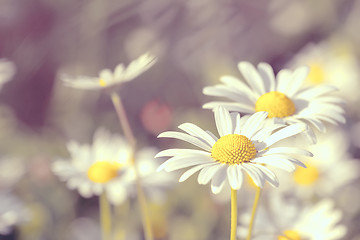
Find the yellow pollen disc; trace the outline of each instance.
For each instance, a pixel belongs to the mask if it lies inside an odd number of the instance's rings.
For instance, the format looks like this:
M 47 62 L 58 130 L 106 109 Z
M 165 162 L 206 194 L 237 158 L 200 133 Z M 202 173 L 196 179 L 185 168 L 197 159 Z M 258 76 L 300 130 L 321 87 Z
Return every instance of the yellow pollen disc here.
M 100 86 L 105 87 L 107 84 L 104 79 L 99 79 L 99 84 Z
M 301 236 L 300 235 L 297 231 L 291 230 L 286 230 L 284 231 L 282 236 L 278 236 L 278 240 L 301 240 Z
M 97 161 L 99 162 L 95 162 L 93 165 L 92 164 L 88 170 L 87 175 L 90 180 L 96 183 L 105 183 L 109 181 L 118 176 L 118 171 L 120 167 L 120 165 L 119 164 L 106 161 Z
M 315 183 L 319 177 L 319 171 L 315 166 L 310 164 L 306 164 L 307 168 L 303 168 L 301 167 L 297 168 L 293 175 L 294 180 L 297 184 L 302 185 L 310 185 Z
M 256 149 L 254 144 L 246 137 L 242 135 L 234 134 L 230 134 L 224 136 L 217 140 L 217 141 L 213 146 L 211 152 L 211 156 L 216 160 L 222 163 L 231 164 L 231 165 L 235 164 L 239 164 L 244 162 L 248 162 L 256 156 Z
M 281 118 L 290 116 L 295 113 L 295 106 L 291 99 L 290 99 L 284 94 L 280 92 L 274 91 L 266 93 L 259 97 L 255 105 L 255 109 L 258 113 L 260 111 L 264 111 L 268 112 L 268 117 L 271 118 L 276 117 Z
M 316 63 L 312 63 L 314 64 L 310 64 L 310 70 L 309 74 L 307 78 L 307 81 L 313 84 L 320 84 L 324 82 L 325 80 L 325 73 L 323 68 L 320 64 Z

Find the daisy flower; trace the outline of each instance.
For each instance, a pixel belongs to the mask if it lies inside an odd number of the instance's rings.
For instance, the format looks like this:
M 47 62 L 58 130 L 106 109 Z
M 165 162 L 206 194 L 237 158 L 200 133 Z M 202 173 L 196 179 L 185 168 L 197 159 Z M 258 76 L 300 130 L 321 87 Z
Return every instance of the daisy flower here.
M 2 87 L 6 82 L 7 82 L 12 79 L 12 78 L 15 74 L 16 69 L 14 64 L 11 62 L 5 59 L 0 59 L 0 91 Z
M 63 82 L 66 86 L 74 88 L 90 90 L 104 88 L 130 81 L 137 77 L 146 71 L 150 68 L 155 64 L 157 59 L 152 54 L 147 53 L 140 56 L 140 57 L 133 61 L 126 67 L 122 63 L 116 66 L 113 73 L 110 69 L 105 69 L 99 72 L 99 77 L 92 77 L 80 76 L 75 79 L 73 77 L 65 76 L 62 77 Z
M 285 147 L 272 148 L 273 144 L 281 140 L 297 134 L 305 130 L 305 124 L 294 124 L 290 126 L 286 126 L 282 124 L 276 124 L 266 127 L 261 127 L 264 121 L 269 114 L 265 112 L 259 112 L 252 115 L 241 118 L 238 113 L 230 114 L 224 107 L 217 107 L 214 112 L 216 126 L 221 138 L 216 137 L 213 133 L 206 131 L 195 125 L 190 123 L 184 123 L 178 127 L 187 133 L 171 131 L 161 133 L 158 137 L 174 138 L 188 142 L 202 149 L 201 150 L 189 149 L 170 149 L 162 151 L 155 156 L 158 157 L 172 157 L 160 166 L 158 170 L 172 171 L 184 168 L 191 167 L 180 178 L 180 182 L 184 181 L 199 170 L 198 180 L 199 184 L 208 184 L 211 180 L 211 189 L 215 194 L 220 192 L 227 180 L 233 190 L 239 190 L 243 181 L 244 172 L 248 174 L 257 186 L 263 187 L 266 181 L 276 188 L 279 184 L 275 174 L 267 168 L 264 164 L 274 166 L 289 171 L 295 170 L 295 164 L 305 167 L 302 163 L 294 158 L 289 157 L 288 153 L 311 156 L 311 153 L 297 148 L 283 148 Z
M 307 88 L 303 87 L 303 83 L 309 72 L 308 67 L 300 67 L 293 71 L 286 69 L 281 70 L 275 77 L 272 67 L 266 63 L 262 63 L 258 64 L 257 69 L 249 62 L 239 62 L 238 67 L 247 83 L 246 84 L 234 77 L 230 76 L 222 76 L 220 80 L 223 84 L 203 88 L 203 93 L 207 95 L 228 98 L 232 102 L 224 101 L 219 101 L 206 103 L 203 107 L 209 109 L 213 109 L 218 106 L 222 106 L 231 111 L 241 112 L 250 114 L 261 111 L 265 111 L 269 113 L 268 118 L 272 118 L 277 122 L 282 122 L 288 124 L 302 122 L 315 128 L 322 132 L 325 131 L 324 121 L 334 124 L 345 122 L 344 114 L 344 110 L 336 104 L 343 102 L 340 98 L 330 95 L 337 89 L 329 85 L 321 85 L 317 87 L 311 87 Z M 311 127 L 308 132 L 313 143 L 316 139 Z
M 321 196 L 321 197 L 333 195 L 335 191 L 341 190 L 345 186 L 355 179 L 359 177 L 360 164 L 358 160 L 351 157 L 348 152 L 349 148 L 349 141 L 347 136 L 343 131 L 336 129 L 332 129 L 325 134 L 319 134 L 319 141 L 321 144 L 310 145 L 308 149 L 314 154 L 314 157 L 309 160 L 303 160 L 307 167 L 306 171 L 299 168 L 291 176 L 280 173 L 276 174 L 283 183 L 279 190 L 282 191 L 294 193 L 301 199 L 310 199 L 316 196 Z M 293 142 L 289 142 L 289 144 L 294 144 Z
M 360 88 L 360 84 L 358 80 L 360 75 L 358 68 L 359 63 L 354 52 L 354 48 L 350 43 L 336 36 L 316 44 L 314 43 L 310 43 L 300 50 L 287 65 L 291 67 L 297 66 L 300 64 L 305 64 L 309 66 L 310 71 L 304 83 L 306 86 L 314 86 L 324 84 L 331 84 L 339 89 L 339 94 L 343 98 L 353 102 L 359 101 L 359 95 L 357 90 Z
M 95 132 L 92 146 L 79 144 L 75 142 L 68 143 L 67 147 L 71 157 L 70 161 L 61 159 L 54 162 L 52 166 L 52 170 L 62 181 L 66 181 L 69 188 L 78 190 L 79 194 L 83 197 L 88 198 L 94 196 L 99 196 L 104 192 L 111 203 L 115 205 L 120 204 L 126 199 L 135 193 L 135 170 L 133 166 L 132 153 L 131 146 L 121 137 L 117 135 L 112 135 L 104 129 L 100 129 Z M 146 148 L 135 153 L 136 164 L 138 164 L 139 175 L 143 182 L 144 188 L 154 194 L 161 193 L 161 189 L 168 187 L 172 180 L 172 176 L 166 176 L 166 174 L 159 175 L 155 172 L 158 166 L 154 160 L 155 150 L 151 148 Z
M 293 202 L 287 202 L 276 197 L 271 199 L 270 204 L 270 209 L 260 208 L 255 223 L 254 240 L 322 240 L 337 240 L 343 238 L 347 231 L 346 226 L 339 224 L 343 213 L 339 210 L 334 208 L 334 202 L 329 199 L 324 199 L 313 205 L 303 205 Z M 246 230 L 247 228 L 245 222 L 248 222 L 248 216 L 243 215 L 240 220 L 240 224 L 238 234 L 240 238 L 246 236 Z
M 20 200 L 14 195 L 6 191 L 1 191 L 0 194 L 0 234 L 5 235 L 9 234 L 15 226 L 20 224 L 29 220 L 29 213 L 28 211 Z

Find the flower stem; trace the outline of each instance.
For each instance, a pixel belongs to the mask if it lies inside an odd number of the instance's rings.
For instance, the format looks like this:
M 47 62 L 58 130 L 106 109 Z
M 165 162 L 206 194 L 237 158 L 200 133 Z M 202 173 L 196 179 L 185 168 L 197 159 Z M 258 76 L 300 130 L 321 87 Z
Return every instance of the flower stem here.
M 123 105 L 121 99 L 117 93 L 113 92 L 111 94 L 111 99 L 113 103 L 115 109 L 121 126 L 124 132 L 125 136 L 133 148 L 135 148 L 136 142 L 135 138 L 130 127 L 126 113 Z
M 231 229 L 230 240 L 236 240 L 237 232 L 237 211 L 238 213 L 237 204 L 237 190 L 231 189 Z
M 100 217 L 100 218 L 102 233 L 102 240 L 111 240 L 111 208 L 110 204 L 107 199 L 105 191 L 100 195 L 99 199 Z
M 153 235 L 152 231 L 150 218 L 149 216 L 146 198 L 143 191 L 141 182 L 139 177 L 139 173 L 137 165 L 135 163 L 135 159 L 132 155 L 132 163 L 135 171 L 136 185 L 137 192 L 138 198 L 138 202 L 140 206 L 142 222 L 144 228 L 145 240 L 153 240 Z M 121 126 L 124 132 L 125 136 L 131 145 L 134 153 L 136 144 L 136 140 L 133 134 L 128 121 L 125 110 L 122 103 L 120 96 L 115 92 L 111 92 L 111 98 L 119 120 Z
M 261 193 L 261 189 L 262 188 L 258 187 L 256 189 L 256 195 L 254 201 L 252 210 L 251 217 L 248 230 L 248 234 L 246 240 L 251 240 L 253 226 L 257 208 L 258 206 Z

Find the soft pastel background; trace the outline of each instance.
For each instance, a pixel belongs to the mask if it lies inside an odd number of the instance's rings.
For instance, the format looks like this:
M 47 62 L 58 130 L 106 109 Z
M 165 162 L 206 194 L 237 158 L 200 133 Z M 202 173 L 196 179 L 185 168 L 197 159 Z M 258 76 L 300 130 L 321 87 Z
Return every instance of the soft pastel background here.
M 98 199 L 83 199 L 75 192 L 70 190 L 52 174 L 50 167 L 55 158 L 68 156 L 65 146 L 67 141 L 74 140 L 84 143 L 91 142 L 93 132 L 101 125 L 121 135 L 116 115 L 108 95 L 102 91 L 84 91 L 64 87 L 59 79 L 61 73 L 96 76 L 103 67 L 113 69 L 119 62 L 128 63 L 143 53 L 149 51 L 158 56 L 158 61 L 154 67 L 133 81 L 123 85 L 119 92 L 123 100 L 130 122 L 140 147 L 154 146 L 160 149 L 181 145 L 178 141 L 156 139 L 158 133 L 171 129 L 184 122 L 193 122 L 206 129 L 215 130 L 211 111 L 201 109 L 201 105 L 212 98 L 202 95 L 202 87 L 218 83 L 220 75 L 240 76 L 235 64 L 243 59 L 256 64 L 262 61 L 269 62 L 277 72 L 283 67 L 310 66 L 312 71 L 307 84 L 329 83 L 337 86 L 340 90 L 338 94 L 348 102 L 345 106 L 347 123 L 336 128 L 344 137 L 344 146 L 335 143 L 327 148 L 346 152 L 347 158 L 354 159 L 360 158 L 360 34 L 359 30 L 360 14 L 360 0 L 260 0 L 256 1 L 236 0 L 119 0 L 58 0 L 0 0 L 0 56 L 14 62 L 17 70 L 13 80 L 3 85 L 0 94 L 0 187 L 2 191 L 16 196 L 26 210 L 28 218 L 7 235 L 1 235 L 0 239 L 45 240 L 99 240 Z M 194 176 L 189 181 L 175 185 L 163 203 L 150 203 L 156 239 L 187 240 L 215 240 L 229 238 L 229 203 L 213 197 L 208 186 L 199 186 Z M 359 183 L 360 171 L 357 176 L 339 189 L 323 196 L 333 199 L 338 209 L 343 210 L 343 223 L 349 228 L 345 239 L 360 240 L 360 194 Z M 121 228 L 127 230 L 127 240 L 142 239 L 142 229 L 136 200 L 131 202 L 118 209 Z M 251 190 L 239 195 L 239 201 L 251 202 L 255 192 Z M 0 196 L 0 208 L 5 205 L 6 197 Z M 247 213 L 249 209 L 245 205 L 239 209 Z M 266 185 L 267 190 L 277 191 Z

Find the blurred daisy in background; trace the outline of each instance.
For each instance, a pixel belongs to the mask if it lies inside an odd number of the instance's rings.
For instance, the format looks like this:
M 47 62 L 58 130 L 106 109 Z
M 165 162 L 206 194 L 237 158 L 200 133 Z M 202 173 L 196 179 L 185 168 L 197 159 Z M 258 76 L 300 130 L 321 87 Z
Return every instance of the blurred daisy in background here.
M 75 142 L 68 143 L 67 147 L 71 157 L 70 161 L 61 159 L 54 162 L 52 168 L 54 173 L 63 181 L 67 181 L 67 186 L 71 189 L 77 189 L 81 196 L 87 198 L 100 195 L 104 192 L 111 203 L 115 205 L 123 203 L 127 198 L 136 193 L 135 186 L 135 171 L 133 166 L 132 151 L 130 145 L 120 136 L 111 134 L 104 129 L 100 129 L 95 132 L 92 145 L 82 145 Z M 143 182 L 144 189 L 158 198 L 161 193 L 161 189 L 168 187 L 173 181 L 173 177 L 170 175 L 156 173 L 156 169 L 159 165 L 154 159 L 156 149 L 148 148 L 137 152 L 134 157 L 138 166 L 139 175 Z
M 4 84 L 10 80 L 11 80 L 14 75 L 15 75 L 16 69 L 15 65 L 11 62 L 5 59 L 0 59 L 0 90 L 1 90 Z
M 262 208 L 260 207 L 254 226 L 255 227 L 253 239 L 257 240 L 333 240 L 342 239 L 345 235 L 347 231 L 346 227 L 341 224 L 342 212 L 339 210 L 334 208 L 334 202 L 329 199 L 324 199 L 314 204 L 304 205 L 284 199 L 279 195 L 274 192 L 274 193 L 270 200 L 269 209 Z M 240 224 L 238 234 L 241 237 L 246 236 L 248 221 L 249 223 L 249 218 L 248 214 L 243 214 L 240 218 Z
M 309 43 L 297 53 L 289 63 L 289 67 L 293 67 L 305 64 L 310 67 L 310 71 L 304 83 L 309 86 L 324 84 L 330 84 L 338 88 L 339 90 L 338 94 L 343 97 L 343 98 L 352 102 L 358 101 L 360 96 L 357 91 L 360 87 L 359 77 L 360 79 L 360 73 L 358 69 L 359 63 L 354 53 L 355 50 L 351 43 L 339 37 L 335 36 L 318 43 Z
M 293 71 L 288 69 L 283 69 L 275 76 L 272 67 L 266 63 L 262 63 L 258 64 L 257 69 L 249 62 L 239 62 L 238 67 L 247 83 L 247 84 L 232 76 L 222 76 L 220 80 L 223 84 L 206 87 L 202 90 L 205 95 L 228 98 L 232 102 L 224 101 L 219 101 L 206 103 L 203 107 L 209 109 L 213 109 L 218 106 L 223 106 L 229 111 L 233 111 L 252 114 L 253 112 L 265 111 L 269 113 L 268 118 L 273 118 L 275 122 L 287 123 L 288 124 L 301 122 L 313 127 L 321 132 L 325 132 L 325 122 L 336 124 L 339 122 L 345 123 L 344 110 L 338 104 L 344 102 L 338 97 L 332 95 L 337 90 L 334 86 L 324 85 L 306 88 L 302 85 L 309 72 L 308 67 L 299 67 Z M 311 127 L 307 132 L 310 139 L 313 143 L 317 140 Z
M 15 226 L 21 224 L 30 220 L 30 215 L 28 211 L 21 201 L 14 195 L 7 191 L 0 191 L 0 234 L 5 235 L 9 234 Z
M 126 82 L 130 81 L 143 73 L 153 66 L 157 61 L 156 57 L 148 53 L 142 55 L 138 58 L 133 61 L 126 67 L 122 63 L 116 66 L 113 72 L 109 69 L 105 69 L 99 72 L 99 77 L 90 77 L 82 76 L 76 77 L 66 76 L 62 76 L 63 83 L 69 87 L 88 90 L 99 89 L 109 87 Z
M 160 166 L 158 170 L 172 171 L 184 168 L 191 167 L 180 178 L 180 182 L 184 181 L 200 170 L 198 177 L 198 183 L 205 185 L 211 181 L 211 189 L 215 194 L 220 192 L 227 180 L 232 189 L 237 190 L 242 186 L 244 176 L 243 171 L 249 175 L 257 186 L 263 187 L 266 180 L 273 186 L 277 187 L 279 183 L 275 174 L 267 168 L 264 164 L 276 167 L 290 172 L 296 170 L 295 165 L 306 166 L 294 158 L 288 156 L 289 153 L 293 153 L 307 156 L 311 156 L 311 152 L 296 148 L 285 147 L 272 148 L 272 145 L 279 141 L 295 135 L 305 130 L 305 124 L 294 124 L 290 126 L 286 126 L 282 124 L 276 124 L 266 127 L 262 126 L 268 114 L 265 112 L 259 112 L 247 117 L 240 118 L 240 114 L 230 114 L 224 107 L 217 107 L 214 112 L 215 122 L 220 138 L 219 138 L 209 131 L 205 131 L 199 127 L 191 123 L 184 123 L 178 127 L 187 133 L 170 131 L 162 133 L 157 137 L 164 138 L 174 138 L 188 142 L 202 149 L 201 150 L 189 149 L 169 149 L 162 151 L 155 156 L 158 157 L 172 157 Z
M 311 199 L 315 196 L 322 197 L 330 197 L 340 189 L 359 177 L 358 173 L 360 169 L 360 164 L 358 160 L 351 157 L 348 151 L 349 147 L 349 143 L 348 136 L 343 131 L 336 129 L 332 129 L 325 134 L 319 135 L 319 143 L 314 145 L 309 146 L 308 150 L 315 154 L 313 158 L 303 161 L 308 168 L 304 171 L 299 168 L 295 170 L 294 174 L 290 175 L 286 175 L 279 172 L 278 175 L 280 180 L 283 184 L 279 188 L 280 191 L 287 191 L 296 194 L 299 199 Z

